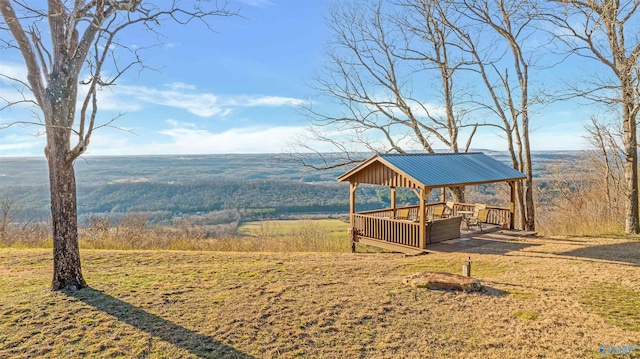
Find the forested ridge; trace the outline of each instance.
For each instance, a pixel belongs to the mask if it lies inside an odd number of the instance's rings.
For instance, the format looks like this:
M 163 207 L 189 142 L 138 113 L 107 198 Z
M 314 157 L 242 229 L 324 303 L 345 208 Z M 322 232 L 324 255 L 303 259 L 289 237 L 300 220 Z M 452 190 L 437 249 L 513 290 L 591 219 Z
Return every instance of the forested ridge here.
M 326 213 L 346 213 L 348 209 L 348 185 L 335 180 L 346 168 L 323 171 L 311 170 L 278 155 L 270 154 L 246 155 L 168 156 L 142 156 L 96 157 L 77 161 L 78 183 L 78 211 L 83 215 L 98 213 L 165 212 L 169 215 L 198 213 L 232 209 L 242 211 L 244 218 L 265 217 L 294 214 Z M 39 158 L 0 158 L 0 198 L 11 198 L 21 210 L 46 215 L 49 208 L 46 161 Z M 360 186 L 357 195 L 358 210 L 381 208 L 389 203 L 388 190 L 381 187 Z M 568 152 L 541 152 L 536 155 L 536 163 L 542 176 L 547 163 L 568 163 L 576 158 L 579 154 Z M 400 191 L 398 201 L 408 203 L 415 201 L 412 191 Z M 494 158 L 504 160 L 502 153 L 491 153 Z M 485 188 L 475 188 L 481 193 L 486 192 Z

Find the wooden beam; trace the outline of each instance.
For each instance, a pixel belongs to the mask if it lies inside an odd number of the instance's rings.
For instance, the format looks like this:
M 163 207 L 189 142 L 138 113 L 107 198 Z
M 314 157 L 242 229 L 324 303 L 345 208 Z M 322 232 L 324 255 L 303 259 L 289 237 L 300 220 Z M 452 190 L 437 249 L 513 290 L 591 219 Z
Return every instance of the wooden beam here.
M 420 198 L 421 194 L 420 196 L 420 189 L 412 188 L 413 191 L 416 196 L 416 197 Z
M 356 211 L 356 190 L 358 185 L 350 182 L 350 223 L 353 228 L 353 215 Z
M 420 206 L 418 215 L 420 223 L 419 234 L 419 245 L 421 249 L 426 249 L 427 230 L 426 225 L 426 201 L 428 198 L 428 194 L 430 194 L 431 190 L 430 188 L 422 187 L 420 191 Z
M 355 225 L 354 220 L 354 214 L 356 210 L 356 191 L 358 184 L 356 183 L 350 182 L 350 218 L 351 246 L 351 252 L 353 253 L 355 252 L 354 229 Z
M 394 210 L 394 214 L 397 207 L 396 200 L 396 187 L 390 187 L 390 199 L 391 209 Z

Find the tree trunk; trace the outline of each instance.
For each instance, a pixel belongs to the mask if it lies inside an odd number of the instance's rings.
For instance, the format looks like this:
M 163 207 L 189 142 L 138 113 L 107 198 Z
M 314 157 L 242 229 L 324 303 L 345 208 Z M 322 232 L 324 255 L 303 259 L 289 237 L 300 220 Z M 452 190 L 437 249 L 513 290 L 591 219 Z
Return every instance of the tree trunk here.
M 634 105 L 628 103 L 629 99 L 633 97 L 633 92 L 624 88 L 623 83 L 623 95 L 628 100 L 623 102 L 623 114 L 624 145 L 625 157 L 624 170 L 627 190 L 626 197 L 625 233 L 630 234 L 636 234 L 640 232 L 638 198 L 638 165 L 637 142 L 637 124 L 630 108 Z
M 70 146 L 71 125 L 73 122 L 75 101 L 55 101 L 65 95 L 75 96 L 74 86 L 68 86 L 64 95 L 53 90 L 49 95 L 53 105 L 44 112 L 48 124 L 56 124 L 47 128 L 47 145 L 45 152 L 48 161 L 50 186 L 52 222 L 53 233 L 54 271 L 52 283 L 52 290 L 77 290 L 87 286 L 82 275 L 78 239 L 76 185 L 73 163 L 73 158 L 69 158 Z
M 516 209 L 514 225 L 516 229 L 525 229 L 525 225 L 526 211 L 525 204 L 524 187 L 522 181 L 517 181 L 515 185 L 516 187 Z
M 525 230 L 531 231 L 535 231 L 535 211 L 533 193 L 534 190 L 533 185 L 533 172 L 531 155 L 529 143 L 528 128 L 526 128 L 524 137 L 525 157 L 525 170 L 526 178 L 524 181 L 524 192 L 526 218 L 525 225 Z M 528 123 L 524 126 L 528 127 Z
M 53 228 L 54 263 L 54 272 L 52 284 L 52 290 L 67 289 L 71 290 L 83 288 L 87 286 L 82 276 L 78 242 L 77 219 L 76 187 L 73 163 L 69 163 L 66 158 L 66 151 L 57 144 L 49 147 L 48 156 L 49 173 L 50 181 L 52 224 Z M 49 132 L 65 132 L 57 130 Z
M 453 201 L 457 203 L 465 203 L 465 196 L 464 191 L 465 193 L 465 187 L 453 187 L 449 188 L 453 198 Z

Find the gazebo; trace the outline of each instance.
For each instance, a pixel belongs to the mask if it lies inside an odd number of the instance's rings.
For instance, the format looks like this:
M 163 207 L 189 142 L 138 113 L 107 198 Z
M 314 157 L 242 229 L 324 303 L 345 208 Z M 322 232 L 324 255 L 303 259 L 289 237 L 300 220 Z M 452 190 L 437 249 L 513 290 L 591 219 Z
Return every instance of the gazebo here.
M 468 211 L 474 208 L 474 204 L 454 203 L 450 219 L 441 221 L 429 220 L 435 207 L 445 204 L 445 188 L 502 182 L 509 183 L 511 191 L 509 208 L 487 207 L 489 214 L 486 222 L 512 228 L 514 223 L 515 182 L 526 178 L 524 174 L 480 152 L 473 153 L 395 154 L 375 155 L 339 177 L 337 181 L 350 183 L 350 228 L 352 251 L 355 251 L 355 242 L 406 253 L 415 253 L 425 250 L 428 244 L 447 239 L 452 236 L 443 232 L 455 227 L 458 238 L 461 219 L 458 212 Z M 390 208 L 372 211 L 356 212 L 356 188 L 361 184 L 370 184 L 390 187 Z M 405 187 L 413 190 L 419 200 L 419 205 L 398 208 L 396 204 L 396 187 Z M 442 188 L 440 202 L 428 203 L 432 190 Z M 398 217 L 400 211 L 410 214 L 413 220 Z

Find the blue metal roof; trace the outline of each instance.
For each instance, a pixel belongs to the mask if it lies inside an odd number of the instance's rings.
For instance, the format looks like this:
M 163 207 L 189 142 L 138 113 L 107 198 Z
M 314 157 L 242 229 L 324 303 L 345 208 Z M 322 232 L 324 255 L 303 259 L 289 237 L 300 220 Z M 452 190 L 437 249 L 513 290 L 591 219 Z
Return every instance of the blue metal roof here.
M 380 155 L 379 157 L 390 164 L 428 187 L 458 184 L 484 183 L 526 178 L 524 174 L 480 152 L 473 153 L 427 154 L 396 154 Z
M 388 154 L 375 156 L 367 161 L 341 176 L 338 180 L 347 180 L 350 176 L 364 168 L 377 158 L 383 163 L 402 172 L 427 187 L 459 186 L 470 184 L 488 183 L 522 179 L 526 177 L 522 172 L 516 170 L 511 167 L 480 152 L 473 153 L 419 154 Z

